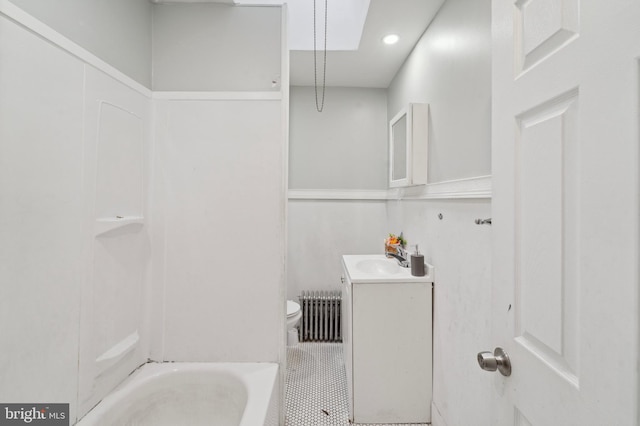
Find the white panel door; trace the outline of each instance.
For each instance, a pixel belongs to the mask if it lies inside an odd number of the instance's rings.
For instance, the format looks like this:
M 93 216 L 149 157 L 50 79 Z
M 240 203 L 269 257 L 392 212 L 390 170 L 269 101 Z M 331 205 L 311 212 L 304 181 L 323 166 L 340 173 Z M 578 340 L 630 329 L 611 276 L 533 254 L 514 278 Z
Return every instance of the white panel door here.
M 493 197 L 494 264 L 492 345 L 503 347 L 512 360 L 512 376 L 506 377 L 492 372 L 494 403 L 492 426 L 636 425 L 638 421 L 638 121 L 640 34 L 640 2 L 624 0 L 493 0 Z

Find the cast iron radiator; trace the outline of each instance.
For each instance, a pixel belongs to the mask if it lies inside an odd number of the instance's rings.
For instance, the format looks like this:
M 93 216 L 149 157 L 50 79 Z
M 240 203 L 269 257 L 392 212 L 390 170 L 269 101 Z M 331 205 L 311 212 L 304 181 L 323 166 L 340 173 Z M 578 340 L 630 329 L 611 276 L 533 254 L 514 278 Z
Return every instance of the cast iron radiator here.
M 299 340 L 310 342 L 342 342 L 341 313 L 341 290 L 335 290 L 333 291 L 303 291 L 301 296 L 299 297 L 302 315 L 299 328 Z

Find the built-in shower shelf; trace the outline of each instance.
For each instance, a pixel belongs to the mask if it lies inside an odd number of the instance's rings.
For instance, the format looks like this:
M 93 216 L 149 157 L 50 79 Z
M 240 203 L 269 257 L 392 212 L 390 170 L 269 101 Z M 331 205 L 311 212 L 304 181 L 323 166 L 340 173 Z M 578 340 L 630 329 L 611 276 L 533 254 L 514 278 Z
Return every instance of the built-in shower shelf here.
M 135 349 L 139 341 L 139 335 L 137 331 L 122 340 L 110 349 L 101 355 L 96 360 L 96 366 L 98 371 L 98 375 L 100 375 L 107 371 Z
M 132 232 L 137 232 L 144 224 L 144 217 L 140 216 L 116 216 L 112 217 L 104 217 L 96 220 L 95 229 L 95 236 L 106 236 L 110 234 Z

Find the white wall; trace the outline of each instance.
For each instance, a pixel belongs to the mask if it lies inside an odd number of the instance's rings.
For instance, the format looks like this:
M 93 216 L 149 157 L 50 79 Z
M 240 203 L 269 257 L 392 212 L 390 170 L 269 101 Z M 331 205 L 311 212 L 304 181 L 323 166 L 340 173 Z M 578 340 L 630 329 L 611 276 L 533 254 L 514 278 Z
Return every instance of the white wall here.
M 289 187 L 295 189 L 378 189 L 387 188 L 387 123 L 386 90 L 381 89 L 326 87 L 324 111 L 320 113 L 316 110 L 315 91 L 313 87 L 292 87 L 290 95 L 290 122 Z
M 164 210 L 164 290 L 165 296 L 163 360 L 180 361 L 277 361 L 281 349 L 284 323 L 282 284 L 284 280 L 284 208 L 281 109 L 280 101 L 162 101 L 157 105 L 156 128 L 158 156 L 164 176 L 163 198 L 156 207 Z
M 437 426 L 464 426 L 472 424 L 488 424 L 490 403 L 488 386 L 490 382 L 477 365 L 476 354 L 490 345 L 491 261 L 491 227 L 486 225 L 480 226 L 474 223 L 475 218 L 486 218 L 491 216 L 491 204 L 489 200 L 414 200 L 388 203 L 388 229 L 402 229 L 410 244 L 419 244 L 427 262 L 435 265 L 434 311 L 433 404 L 446 423 Z
M 145 216 L 147 212 L 145 155 L 148 151 L 149 97 L 146 92 L 131 89 L 136 83 L 128 78 L 124 85 L 89 65 L 83 59 L 96 63 L 96 58 L 54 33 L 48 33 L 56 40 L 47 40 L 19 23 L 33 24 L 33 20 L 4 2 L 0 7 L 0 92 L 0 197 L 3 207 L 0 211 L 0 291 L 1 338 L 4 349 L 0 355 L 0 400 L 8 402 L 49 402 L 70 403 L 72 421 L 100 398 L 147 358 L 143 336 L 124 359 L 117 358 L 110 369 L 95 361 L 133 331 L 145 336 L 144 311 L 141 303 L 146 284 L 146 259 L 150 250 L 143 218 L 133 227 L 98 236 L 99 232 L 114 223 L 99 222 L 95 219 L 115 219 L 116 214 Z
M 433 406 L 435 426 L 461 426 L 490 423 L 490 382 L 477 365 L 476 352 L 493 348 L 490 338 L 491 299 L 491 226 L 475 226 L 474 219 L 491 217 L 490 199 L 468 200 L 405 199 L 388 203 L 388 229 L 402 229 L 410 244 L 418 243 L 424 252 L 427 261 L 435 265 L 434 322 L 434 379 Z M 490 174 L 490 103 L 491 99 L 490 74 L 490 24 L 491 5 L 489 0 L 447 0 L 390 86 L 388 94 L 390 117 L 409 102 L 428 102 L 430 106 L 429 176 L 430 182 L 458 179 Z
M 103 1 L 69 0 L 43 1 L 39 0 L 10 0 L 15 4 L 33 16 L 140 83 L 147 87 L 151 87 L 151 3 L 147 0 L 115 0 Z
M 280 90 L 281 46 L 281 7 L 233 7 L 221 4 L 158 4 L 153 6 L 153 89 L 165 91 L 245 91 Z
M 290 199 L 288 206 L 288 242 L 287 299 L 296 300 L 303 290 L 330 290 L 340 288 L 340 278 L 342 274 L 341 256 L 345 254 L 374 254 L 383 252 L 383 241 L 386 235 L 386 202 L 381 200 L 312 200 Z
M 432 183 L 491 174 L 491 136 L 490 132 L 491 108 L 491 15 L 490 0 L 447 0 L 390 85 L 388 95 L 389 119 L 410 102 L 422 102 L 430 104 L 429 157 L 428 181 Z

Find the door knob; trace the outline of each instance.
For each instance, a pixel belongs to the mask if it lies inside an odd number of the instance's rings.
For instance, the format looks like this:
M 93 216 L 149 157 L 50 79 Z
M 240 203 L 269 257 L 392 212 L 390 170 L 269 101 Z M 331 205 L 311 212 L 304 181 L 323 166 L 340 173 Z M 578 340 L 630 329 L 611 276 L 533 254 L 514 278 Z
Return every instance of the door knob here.
M 499 347 L 496 347 L 493 353 L 487 351 L 478 353 L 477 358 L 480 368 L 487 371 L 494 371 L 498 370 L 503 376 L 510 376 L 511 372 L 511 363 L 509 357 L 503 349 Z

